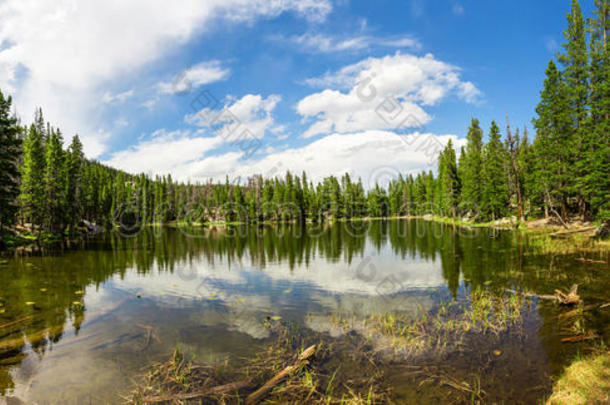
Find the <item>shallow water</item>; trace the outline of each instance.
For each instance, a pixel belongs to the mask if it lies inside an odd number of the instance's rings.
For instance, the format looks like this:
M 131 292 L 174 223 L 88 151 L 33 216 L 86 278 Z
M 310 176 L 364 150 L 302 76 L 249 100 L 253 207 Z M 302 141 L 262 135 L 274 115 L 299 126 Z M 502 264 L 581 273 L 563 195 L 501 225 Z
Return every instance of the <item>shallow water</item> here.
M 467 299 L 472 288 L 479 287 L 502 294 L 508 287 L 545 294 L 579 284 L 579 293 L 587 305 L 610 302 L 609 252 L 542 255 L 538 244 L 525 234 L 510 231 L 468 230 L 416 219 L 334 224 L 320 228 L 292 226 L 196 229 L 146 228 L 137 235 L 103 234 L 67 247 L 28 252 L 13 252 L 0 258 L 0 396 L 17 397 L 27 403 L 115 403 L 132 387 L 133 379 L 153 361 L 163 361 L 177 344 L 203 361 L 221 361 L 228 356 L 247 356 L 268 342 L 270 330 L 264 327 L 266 317 L 296 323 L 320 332 L 338 333 L 330 319 L 353 316 L 361 318 L 390 311 L 413 313 L 434 310 L 442 300 Z M 548 394 L 552 381 L 570 361 L 593 345 L 610 342 L 610 306 L 564 322 L 556 318 L 563 310 L 553 303 L 532 301 L 525 314 L 523 332 L 494 342 L 472 341 L 468 351 L 446 356 L 443 365 L 466 375 L 477 373 L 498 399 L 510 401 L 538 399 Z M 420 385 L 414 375 L 393 369 L 389 377 L 402 400 L 417 403 L 447 400 L 435 385 Z M 562 337 L 584 331 L 597 333 L 601 338 L 578 344 L 561 343 Z M 491 349 L 501 349 L 502 355 L 494 358 Z

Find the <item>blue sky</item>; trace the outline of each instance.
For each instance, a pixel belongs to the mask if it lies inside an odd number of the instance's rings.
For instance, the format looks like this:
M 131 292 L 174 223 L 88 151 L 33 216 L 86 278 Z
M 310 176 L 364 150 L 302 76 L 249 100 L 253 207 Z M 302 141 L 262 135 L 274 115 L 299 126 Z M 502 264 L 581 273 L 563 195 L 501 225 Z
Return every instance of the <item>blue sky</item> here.
M 0 88 L 14 95 L 18 115 L 28 123 L 36 106 L 42 106 L 48 120 L 62 129 L 67 140 L 76 132 L 82 137 L 88 156 L 131 172 L 168 173 L 181 180 L 199 181 L 224 178 L 225 174 L 240 180 L 255 172 L 273 176 L 286 170 L 307 171 L 315 178 L 347 171 L 370 182 L 397 174 L 434 168 L 434 152 L 449 140 L 461 146 L 471 117 L 478 117 L 486 130 L 493 118 L 504 128 L 507 113 L 513 126 L 530 126 L 547 62 L 560 48 L 569 0 L 542 1 L 406 0 L 401 1 L 309 0 L 184 0 L 168 6 L 162 0 L 118 2 L 60 0 L 49 4 L 33 0 L 0 0 Z M 586 15 L 590 12 L 592 2 L 582 3 Z

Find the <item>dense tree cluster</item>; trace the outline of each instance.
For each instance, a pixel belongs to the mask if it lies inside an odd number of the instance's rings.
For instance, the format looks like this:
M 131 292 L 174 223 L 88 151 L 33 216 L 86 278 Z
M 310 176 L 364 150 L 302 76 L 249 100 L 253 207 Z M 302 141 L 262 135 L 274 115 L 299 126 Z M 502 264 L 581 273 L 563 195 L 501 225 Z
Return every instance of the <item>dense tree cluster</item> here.
M 494 220 L 511 214 L 520 218 L 555 215 L 565 222 L 570 215 L 606 220 L 610 219 L 610 46 L 610 1 L 595 0 L 595 14 L 586 24 L 577 0 L 573 0 L 565 36 L 564 52 L 557 56 L 562 70 L 551 60 L 548 66 L 534 125 L 537 135 L 530 145 L 526 129 L 513 131 L 507 123 L 504 140 L 497 124 L 492 122 L 486 142 L 478 119 L 473 119 L 467 133 L 467 145 L 459 151 L 459 162 L 451 141 L 440 154 L 436 174 L 431 171 L 400 176 L 385 187 L 375 185 L 366 190 L 360 179 L 354 180 L 347 173 L 341 177 L 330 176 L 314 184 L 304 172 L 300 176 L 289 172 L 281 178 L 265 178 L 255 174 L 244 184 L 233 184 L 227 179 L 224 183 L 186 184 L 174 182 L 170 175 L 152 178 L 144 174 L 132 175 L 86 159 L 78 136 L 74 137 L 68 148 L 64 151 L 62 132 L 44 121 L 41 109 L 36 111 L 33 124 L 23 128 L 11 113 L 11 98 L 0 93 L 0 230 L 16 223 L 27 225 L 32 231 L 61 233 L 74 230 L 82 220 L 107 225 L 119 223 L 128 227 L 147 223 L 175 221 L 194 223 L 209 221 L 275 221 L 294 220 L 319 222 L 331 219 L 432 214 L 450 217 L 465 216 L 479 220 Z
M 531 150 L 532 174 L 528 182 L 532 200 L 559 215 L 565 220 L 570 213 L 576 212 L 584 218 L 592 216 L 610 219 L 610 45 L 608 38 L 610 31 L 610 2 L 606 0 L 595 0 L 594 16 L 586 24 L 577 0 L 573 0 L 571 11 L 567 16 L 568 26 L 564 33 L 565 40 L 564 51 L 558 58 L 563 70 L 559 69 L 552 59 L 549 63 L 540 102 L 536 110 L 538 116 L 534 121 L 536 136 Z

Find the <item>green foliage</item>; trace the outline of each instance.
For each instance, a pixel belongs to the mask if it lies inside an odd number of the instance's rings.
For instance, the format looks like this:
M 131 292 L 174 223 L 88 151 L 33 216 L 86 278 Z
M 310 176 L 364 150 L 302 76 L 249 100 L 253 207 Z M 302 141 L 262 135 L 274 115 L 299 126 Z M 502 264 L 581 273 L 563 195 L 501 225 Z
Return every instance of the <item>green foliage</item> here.
M 577 163 L 579 175 L 579 185 L 585 198 L 589 202 L 591 211 L 601 219 L 610 220 L 610 86 L 610 0 L 595 0 L 596 9 L 594 13 L 595 17 L 589 20 L 590 40 L 590 65 L 589 69 L 590 87 L 590 113 L 582 141 L 581 151 L 582 157 Z
M 35 125 L 31 125 L 30 127 L 23 146 L 23 163 L 21 167 L 21 186 L 19 199 L 21 204 L 21 216 L 24 221 L 30 223 L 34 226 L 38 227 L 42 226 L 44 218 L 44 213 L 42 207 L 44 207 L 45 189 L 44 175 L 45 167 L 45 163 L 44 134 L 38 130 Z
M 492 120 L 489 136 L 489 141 L 484 150 L 483 169 L 482 212 L 484 218 L 492 220 L 506 216 L 508 210 L 509 196 L 507 180 L 507 172 L 505 168 L 506 156 L 506 151 L 501 141 L 501 136 L 500 131 L 496 123 Z
M 555 63 L 551 60 L 546 71 L 546 77 L 541 95 L 541 100 L 536 110 L 538 116 L 534 121 L 537 134 L 534 143 L 534 157 L 535 165 L 533 169 L 534 182 L 536 185 L 533 191 L 538 200 L 544 200 L 546 205 L 554 206 L 561 205 L 562 215 L 565 219 L 567 212 L 567 202 L 572 193 L 573 177 L 570 168 L 573 160 L 572 152 L 575 145 L 571 123 L 570 105 L 568 90 L 560 72 L 556 67 Z
M 482 201 L 482 190 L 483 146 L 483 132 L 479 125 L 479 121 L 473 118 L 467 134 L 467 144 L 464 156 L 460 156 L 460 165 L 462 180 L 462 203 L 466 210 L 473 210 L 478 211 Z
M 45 183 L 45 190 L 46 224 L 48 229 L 53 232 L 59 232 L 64 230 L 65 226 L 65 218 L 67 205 L 66 194 L 66 161 L 64 152 L 62 148 L 63 142 L 63 138 L 59 130 L 52 130 L 47 138 L 45 173 L 44 179 Z
M 76 227 L 82 216 L 82 181 L 84 157 L 82 144 L 77 134 L 74 137 L 67 153 L 66 168 L 66 199 L 67 221 L 71 228 Z
M 438 203 L 442 215 L 447 216 L 455 217 L 457 213 L 461 187 L 457 169 L 456 154 L 450 139 L 445 148 L 441 153 L 439 157 L 438 178 L 438 192 L 437 196 L 439 200 Z
M 6 98 L 0 91 L 0 234 L 4 226 L 13 224 L 18 208 L 17 199 L 19 191 L 18 180 L 19 176 L 18 165 L 18 160 L 21 155 L 21 140 L 19 136 L 21 132 L 21 128 L 17 125 L 17 120 L 10 112 L 12 101 L 10 96 Z

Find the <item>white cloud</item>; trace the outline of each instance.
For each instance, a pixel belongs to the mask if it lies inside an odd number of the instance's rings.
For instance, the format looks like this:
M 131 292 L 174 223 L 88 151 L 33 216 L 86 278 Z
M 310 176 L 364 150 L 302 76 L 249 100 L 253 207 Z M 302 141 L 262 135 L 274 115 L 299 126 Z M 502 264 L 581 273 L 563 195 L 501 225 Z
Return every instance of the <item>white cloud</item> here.
M 215 129 L 218 135 L 222 137 L 227 141 L 234 141 L 235 136 L 240 136 L 245 130 L 249 131 L 250 137 L 261 139 L 268 130 L 278 133 L 283 131 L 283 126 L 274 126 L 274 121 L 272 113 L 277 104 L 281 101 L 281 97 L 277 95 L 271 95 L 265 98 L 260 95 L 248 94 L 235 101 L 224 109 L 220 105 L 215 108 L 204 108 L 196 113 L 186 116 L 185 119 L 188 123 L 192 123 L 203 127 Z
M 171 173 L 174 178 L 182 181 L 203 182 L 209 179 L 224 181 L 226 174 L 232 179 L 245 179 L 257 172 L 266 176 L 282 175 L 287 169 L 295 173 L 307 172 L 312 180 L 318 181 L 329 175 L 341 175 L 347 172 L 354 178 L 361 177 L 366 188 L 372 187 L 377 181 L 381 184 L 401 173 L 417 173 L 423 170 L 435 170 L 438 153 L 450 139 L 457 151 L 466 142 L 454 135 L 439 135 L 420 133 L 400 135 L 387 131 L 367 131 L 351 134 L 335 134 L 326 136 L 302 147 L 280 150 L 269 148 L 266 155 L 257 159 L 243 160 L 245 152 L 236 147 L 215 155 L 210 154 L 222 141 L 218 138 L 199 138 L 188 133 L 168 133 L 161 131 L 156 137 L 142 141 L 126 151 L 115 153 L 106 164 L 132 172 L 141 172 L 153 168 L 153 174 Z
M 361 177 L 366 188 L 374 186 L 375 182 L 385 182 L 388 176 L 396 176 L 400 173 L 418 173 L 423 170 L 435 170 L 438 153 L 450 139 L 457 150 L 466 142 L 453 135 L 439 135 L 419 133 L 400 135 L 387 131 L 365 131 L 351 134 L 331 134 L 300 148 L 292 148 L 267 155 L 258 161 L 247 166 L 237 166 L 233 176 L 247 177 L 253 173 L 280 173 L 287 169 L 295 173 L 306 172 L 311 179 L 318 181 L 329 175 L 341 175 L 347 172 L 354 178 Z
M 270 18 L 288 11 L 313 21 L 322 21 L 332 9 L 330 0 L 206 0 L 185 0 L 171 5 L 161 0 L 106 1 L 102 0 L 81 1 L 61 0 L 50 2 L 35 0 L 5 0 L 0 3 L 0 71 L 0 88 L 12 92 L 19 112 L 26 121 L 37 106 L 42 106 L 48 119 L 68 133 L 81 132 L 89 157 L 95 157 L 105 150 L 107 140 L 96 136 L 104 121 L 100 116 L 98 101 L 103 98 L 104 91 L 114 80 L 123 81 L 147 64 L 153 62 L 211 26 L 214 19 L 220 18 L 238 23 L 250 23 L 259 18 Z M 93 142 L 99 143 L 94 149 L 87 145 Z
M 305 137 L 334 132 L 340 133 L 379 129 L 396 129 L 421 127 L 432 119 L 422 107 L 435 105 L 454 91 L 459 97 L 469 102 L 475 101 L 480 93 L 474 84 L 460 80 L 459 68 L 436 59 L 430 53 L 422 57 L 398 53 L 380 58 L 369 58 L 358 63 L 347 66 L 334 73 L 328 73 L 320 78 L 310 79 L 306 82 L 312 86 L 334 87 L 348 90 L 344 92 L 329 88 L 301 99 L 297 106 L 297 112 L 306 119 L 315 121 L 303 135 Z
M 170 94 L 175 94 L 195 89 L 202 85 L 222 80 L 227 78 L 230 72 L 229 68 L 222 68 L 220 61 L 216 61 L 203 62 L 191 67 L 174 77 L 173 81 L 159 83 L 158 88 L 161 93 Z
M 180 172 L 181 167 L 199 159 L 203 159 L 206 153 L 218 147 L 223 141 L 217 137 L 206 137 L 188 132 L 182 131 L 167 132 L 163 130 L 159 130 L 151 135 L 150 139 L 145 139 L 126 150 L 113 153 L 110 158 L 104 163 L 131 173 L 150 173 L 154 175 Z
M 275 17 L 286 11 L 292 11 L 311 22 L 323 22 L 332 10 L 332 4 L 330 0 L 242 0 L 222 1 L 218 0 L 215 2 L 224 5 L 218 10 L 223 19 L 230 20 L 236 22 L 244 22 L 251 23 L 257 16 L 264 16 Z
M 129 98 L 133 96 L 134 92 L 133 89 L 127 91 L 119 93 L 113 94 L 109 92 L 104 93 L 102 99 L 105 103 L 109 103 L 108 104 L 117 102 L 118 103 L 122 103 Z
M 353 51 L 366 49 L 377 46 L 395 48 L 402 48 L 419 49 L 421 46 L 417 40 L 408 36 L 380 37 L 368 36 L 364 35 L 358 36 L 351 36 L 348 38 L 342 38 L 320 34 L 306 33 L 302 35 L 285 38 L 282 36 L 276 36 L 271 39 L 297 47 L 292 49 L 309 52 L 331 53 L 345 51 Z

